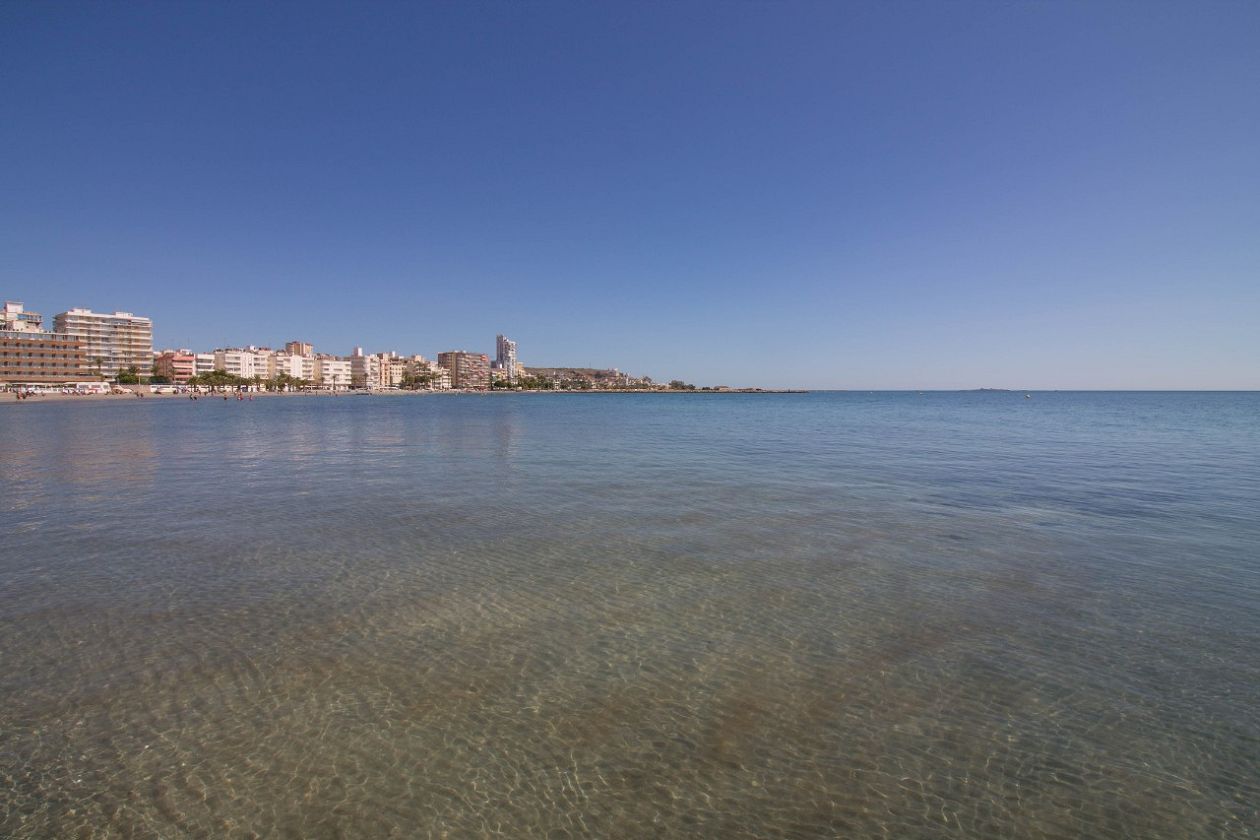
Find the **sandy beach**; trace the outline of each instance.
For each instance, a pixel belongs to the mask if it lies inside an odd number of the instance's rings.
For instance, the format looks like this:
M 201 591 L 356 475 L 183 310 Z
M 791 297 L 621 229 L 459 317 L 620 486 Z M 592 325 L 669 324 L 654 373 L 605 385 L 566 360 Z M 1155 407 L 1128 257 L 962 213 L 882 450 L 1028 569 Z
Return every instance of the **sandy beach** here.
M 24 399 L 18 399 L 14 393 L 0 394 L 0 405 L 30 405 L 49 402 L 90 402 L 94 403 L 109 402 L 130 402 L 140 399 L 171 400 L 189 400 L 191 395 L 184 393 L 149 393 L 146 386 L 123 387 L 126 393 L 100 394 L 75 394 L 53 393 L 33 395 Z M 290 392 L 263 391 L 245 393 L 245 402 L 252 398 L 308 397 L 338 398 L 356 396 L 380 396 L 419 395 L 461 392 L 413 391 L 357 391 L 332 393 L 328 392 Z M 236 391 L 224 393 L 202 393 L 196 395 L 198 399 L 236 399 Z
M 254 398 L 288 398 L 305 397 L 338 398 L 373 396 L 394 397 L 448 396 L 466 395 L 493 396 L 516 394 L 563 395 L 592 394 L 657 394 L 682 395 L 762 394 L 807 393 L 803 391 L 769 390 L 686 391 L 682 390 L 538 390 L 516 391 L 510 390 L 470 391 L 453 389 L 444 391 L 408 390 L 358 390 L 333 393 L 317 391 L 291 392 L 266 391 L 246 393 L 244 402 Z M 126 392 L 121 394 L 73 394 L 53 393 L 33 395 L 19 400 L 14 393 L 0 393 L 0 405 L 31 405 L 50 402 L 90 403 L 113 402 L 130 402 L 140 399 L 173 400 L 190 400 L 190 394 L 168 393 L 149 393 L 146 386 L 122 386 Z M 204 393 L 196 395 L 200 399 L 236 399 L 236 391 L 225 393 Z

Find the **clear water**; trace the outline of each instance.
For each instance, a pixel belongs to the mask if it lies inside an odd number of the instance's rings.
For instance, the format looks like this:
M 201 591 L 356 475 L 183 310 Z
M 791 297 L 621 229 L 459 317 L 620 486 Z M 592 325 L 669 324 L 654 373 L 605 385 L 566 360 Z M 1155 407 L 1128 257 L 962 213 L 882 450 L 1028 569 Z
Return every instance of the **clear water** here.
M 32 404 L 0 406 L 0 535 L 0 837 L 1258 837 L 1260 820 L 1260 394 L 907 394 L 730 396 L 548 395 Z

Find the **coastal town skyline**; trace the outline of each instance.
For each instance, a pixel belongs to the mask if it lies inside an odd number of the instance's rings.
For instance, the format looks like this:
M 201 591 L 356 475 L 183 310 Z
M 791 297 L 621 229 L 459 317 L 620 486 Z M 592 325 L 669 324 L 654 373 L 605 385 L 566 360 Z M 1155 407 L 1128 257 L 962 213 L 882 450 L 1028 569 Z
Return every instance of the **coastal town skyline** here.
M 350 347 L 373 336 L 384 346 L 460 346 L 509 326 L 538 362 L 623 366 L 699 382 L 818 388 L 1258 388 L 1260 175 L 1253 143 L 1260 120 L 1260 6 L 1230 3 L 1209 14 L 1187 3 L 1139 10 L 1124 4 L 828 4 L 709 6 L 472 6 L 233 4 L 7 4 L 0 14 L 6 119 L 0 123 L 0 286 L 16 296 L 103 309 L 134 308 L 154 318 L 161 346 L 235 345 L 301 333 L 323 347 Z
M 124 384 L 250 386 L 300 390 L 488 390 L 496 388 L 558 390 L 695 389 L 681 380 L 658 382 L 649 376 L 629 374 L 618 369 L 575 366 L 526 367 L 518 358 L 518 343 L 502 333 L 496 333 L 494 355 L 466 349 L 443 350 L 429 355 L 395 348 L 366 352 L 360 343 L 348 353 L 318 351 L 314 343 L 300 339 L 289 339 L 273 347 L 269 342 L 223 345 L 206 350 L 190 347 L 161 347 L 154 339 L 154 321 L 147 316 L 120 310 L 99 312 L 79 306 L 57 313 L 47 325 L 42 312 L 28 308 L 23 301 L 5 300 L 0 311 L 0 386 L 7 388 L 44 387 L 72 387 L 98 381 Z
M 214 369 L 221 369 L 224 362 L 221 355 L 224 351 L 258 351 L 262 353 L 282 353 L 287 346 L 297 344 L 319 347 L 319 356 L 348 361 L 355 355 L 423 359 L 425 363 L 438 367 L 437 359 L 442 354 L 452 352 L 485 354 L 488 369 L 493 366 L 492 356 L 498 357 L 498 352 L 484 352 L 479 350 L 432 351 L 426 354 L 412 350 L 419 342 L 415 340 L 407 341 L 385 348 L 386 342 L 360 337 L 360 342 L 351 344 L 349 353 L 337 348 L 331 350 L 321 342 L 305 340 L 316 336 L 320 331 L 318 325 L 289 331 L 302 334 L 298 339 L 277 339 L 273 337 L 257 340 L 212 342 L 209 350 L 200 350 L 191 343 L 164 341 L 161 336 L 172 334 L 173 330 L 161 331 L 156 321 L 145 316 L 139 317 L 152 322 L 152 354 L 154 359 L 163 352 L 188 351 L 203 357 L 220 354 L 219 368 L 209 368 L 204 361 L 197 372 L 202 373 Z M 580 378 L 570 380 L 573 385 L 584 380 L 588 385 L 594 381 L 589 374 L 596 371 L 614 377 L 604 383 L 606 387 L 612 387 L 611 382 L 634 382 L 636 387 L 649 386 L 661 387 L 669 383 L 693 387 L 687 379 L 663 375 L 657 376 L 641 371 L 630 373 L 619 365 L 594 364 L 587 358 L 576 364 L 535 364 L 534 367 L 548 372 L 554 388 L 567 375 L 575 375 Z M 1164 386 L 1156 388 L 1054 388 L 1027 384 L 1018 380 L 1006 381 L 979 380 L 954 387 L 910 386 L 899 388 L 838 388 L 834 390 L 970 390 L 974 389 L 1047 390 L 1260 390 L 1260 378 L 1254 384 L 1247 383 L 1197 387 Z M 791 385 L 766 385 L 743 382 L 735 378 L 740 384 L 732 386 L 726 383 L 706 385 L 706 389 L 710 388 L 756 390 L 783 388 Z M 134 314 L 123 309 L 101 310 L 76 305 L 60 313 L 55 318 L 74 311 L 85 311 L 100 314 Z M 20 309 L 26 305 L 23 299 L 4 298 L 4 306 L 16 304 Z M 481 347 L 473 342 L 464 341 L 462 346 L 457 342 L 450 346 Z M 496 342 L 501 342 L 506 338 L 502 333 L 496 333 Z M 360 385 L 366 385 L 366 375 L 359 379 Z M 347 374 L 344 384 L 348 385 L 350 381 Z M 19 381 L 11 376 L 8 381 L 13 382 Z M 511 341 L 514 354 L 516 342 Z M 402 352 L 397 347 L 410 348 Z M 5 378 L 0 370 L 0 382 Z M 49 331 L 54 330 L 50 320 Z M 502 350 L 501 343 L 495 350 Z M 45 309 L 36 309 L 41 314 Z

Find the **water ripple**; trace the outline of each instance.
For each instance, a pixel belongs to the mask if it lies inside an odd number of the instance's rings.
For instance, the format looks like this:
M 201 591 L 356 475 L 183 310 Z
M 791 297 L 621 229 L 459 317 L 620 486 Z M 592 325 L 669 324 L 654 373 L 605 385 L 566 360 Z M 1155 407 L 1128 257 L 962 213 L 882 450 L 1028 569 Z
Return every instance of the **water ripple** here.
M 0 835 L 8 837 L 885 837 L 1258 837 L 1260 624 L 1256 611 L 1260 449 L 1255 395 L 1039 395 L 1035 408 L 997 395 L 812 395 L 799 397 L 317 400 L 18 407 L 0 415 L 0 446 L 14 454 L 0 502 Z

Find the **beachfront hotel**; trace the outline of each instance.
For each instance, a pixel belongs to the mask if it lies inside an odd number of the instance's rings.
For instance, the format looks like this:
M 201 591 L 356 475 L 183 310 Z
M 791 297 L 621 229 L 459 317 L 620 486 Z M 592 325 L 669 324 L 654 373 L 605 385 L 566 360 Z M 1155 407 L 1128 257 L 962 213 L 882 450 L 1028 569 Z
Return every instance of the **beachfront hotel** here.
M 491 381 L 488 355 L 461 351 L 447 351 L 438 354 L 438 365 L 450 372 L 452 387 L 458 389 L 489 389 Z
M 214 369 L 245 379 L 257 377 L 264 379 L 270 378 L 271 374 L 270 350 L 253 347 L 237 348 L 217 349 L 214 354 Z
M 315 360 L 313 356 L 282 351 L 278 351 L 271 358 L 271 365 L 268 378 L 274 378 L 280 376 L 286 376 L 292 379 L 314 381 L 315 377 Z
M 70 380 L 83 379 L 89 375 L 82 343 L 76 338 L 44 330 L 40 313 L 25 311 L 21 302 L 6 302 L 0 313 L 0 382 L 15 383 L 63 383 Z
M 84 308 L 74 308 L 54 316 L 54 331 L 77 339 L 81 344 L 90 371 L 110 380 L 133 367 L 139 375 L 148 375 L 153 364 L 152 319 L 125 312 L 115 312 L 111 314 L 96 313 Z
M 319 354 L 314 360 L 314 382 L 330 390 L 344 389 L 351 386 L 353 374 L 351 359 L 325 354 Z

